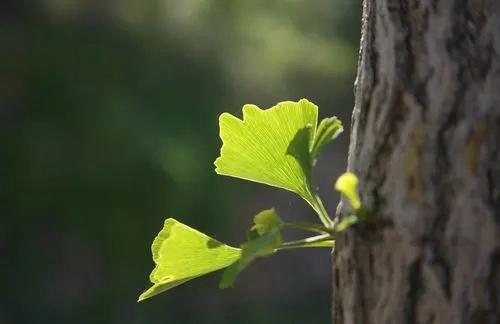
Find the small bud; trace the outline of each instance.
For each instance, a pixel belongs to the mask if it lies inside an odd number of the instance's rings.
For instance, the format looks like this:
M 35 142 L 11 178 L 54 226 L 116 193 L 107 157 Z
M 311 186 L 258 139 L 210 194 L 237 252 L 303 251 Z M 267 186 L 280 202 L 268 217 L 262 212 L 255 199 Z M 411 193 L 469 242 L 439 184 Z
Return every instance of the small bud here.
M 359 197 L 357 188 L 358 184 L 358 179 L 353 173 L 347 172 L 340 176 L 337 180 L 335 184 L 335 190 L 339 191 L 343 195 L 346 197 L 354 210 L 359 210 L 361 206 L 360 198 Z

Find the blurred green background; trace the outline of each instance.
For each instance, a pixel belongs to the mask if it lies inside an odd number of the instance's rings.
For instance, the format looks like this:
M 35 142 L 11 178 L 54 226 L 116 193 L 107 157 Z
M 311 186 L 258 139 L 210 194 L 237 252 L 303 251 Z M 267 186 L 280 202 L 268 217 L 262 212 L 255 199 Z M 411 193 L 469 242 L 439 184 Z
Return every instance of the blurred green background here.
M 330 319 L 330 250 L 287 251 L 257 262 L 242 274 L 234 289 L 218 290 L 220 272 L 199 278 L 138 305 L 136 298 L 148 285 L 148 276 L 153 267 L 149 247 L 165 218 L 174 217 L 235 247 L 242 241 L 255 213 L 274 206 L 284 219 L 316 220 L 306 204 L 287 192 L 214 174 L 213 162 L 219 154 L 218 115 L 225 111 L 239 115 L 243 103 L 254 103 L 265 109 L 280 101 L 308 98 L 320 106 L 320 117 L 336 115 L 349 125 L 359 37 L 361 0 L 265 0 L 241 1 L 218 0 L 92 0 L 5 0 L 0 3 L 0 267 L 1 280 L 0 323 L 327 323 Z M 348 136 L 347 130 L 321 157 L 315 175 L 329 211 L 334 212 L 337 199 L 330 184 L 345 167 Z

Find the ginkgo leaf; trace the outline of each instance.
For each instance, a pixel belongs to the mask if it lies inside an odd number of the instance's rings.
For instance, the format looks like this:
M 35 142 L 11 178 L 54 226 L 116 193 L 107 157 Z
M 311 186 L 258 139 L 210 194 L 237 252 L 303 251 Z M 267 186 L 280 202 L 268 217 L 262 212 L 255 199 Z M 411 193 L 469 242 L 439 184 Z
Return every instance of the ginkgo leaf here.
M 311 154 L 314 159 L 316 158 L 322 148 L 331 141 L 335 139 L 343 131 L 343 127 L 341 121 L 335 117 L 326 118 L 321 121 L 317 129 L 312 148 L 311 149 Z
M 282 222 L 274 209 L 269 209 L 261 212 L 254 217 L 254 226 L 250 229 L 249 241 L 241 245 L 241 258 L 228 267 L 224 272 L 223 276 L 219 285 L 220 288 L 226 288 L 233 285 L 239 273 L 253 261 L 259 257 L 267 256 L 274 253 L 276 249 L 282 244 L 281 227 Z
M 231 247 L 213 239 L 202 233 L 174 219 L 170 218 L 165 220 L 164 226 L 153 242 L 152 247 L 152 251 L 153 259 L 156 265 L 150 276 L 150 280 L 154 285 L 141 294 L 138 301 L 141 301 L 179 285 L 187 281 L 208 273 L 224 268 L 230 265 L 240 258 L 241 254 L 241 249 Z
M 242 244 L 241 249 L 242 251 L 241 258 L 232 264 L 224 271 L 223 276 L 219 285 L 220 288 L 227 288 L 233 285 L 239 273 L 258 257 L 266 256 L 274 253 L 275 249 L 279 247 L 281 241 L 276 238 L 280 235 L 278 228 L 275 228 L 263 235 L 251 240 L 246 243 Z
M 220 136 L 223 142 L 220 157 L 215 161 L 216 173 L 275 186 L 295 192 L 311 203 L 314 199 L 310 187 L 311 170 L 318 150 L 330 139 L 341 130 L 340 122 L 336 118 L 329 121 L 322 121 L 321 136 L 316 139 L 318 116 L 318 107 L 305 99 L 295 102 L 288 101 L 279 103 L 270 109 L 262 110 L 254 105 L 244 105 L 243 110 L 243 121 L 227 113 L 222 114 L 219 119 L 220 129 Z
M 259 235 L 263 235 L 268 232 L 274 228 L 280 227 L 283 222 L 276 212 L 274 208 L 270 209 L 264 210 L 257 214 L 254 218 L 254 224 L 250 230 L 256 230 Z
M 279 246 L 282 242 L 281 230 L 281 226 L 283 222 L 280 218 L 276 212 L 274 208 L 270 209 L 264 210 L 257 214 L 254 218 L 254 224 L 251 228 L 248 235 L 249 241 L 251 241 L 263 236 L 276 229 L 276 232 L 271 235 L 274 239 L 274 241 L 267 243 L 267 250 L 263 249 L 259 251 L 260 255 L 264 256 L 265 255 L 274 253 L 275 248 Z M 245 255 L 245 250 L 242 246 L 243 251 L 242 254 Z

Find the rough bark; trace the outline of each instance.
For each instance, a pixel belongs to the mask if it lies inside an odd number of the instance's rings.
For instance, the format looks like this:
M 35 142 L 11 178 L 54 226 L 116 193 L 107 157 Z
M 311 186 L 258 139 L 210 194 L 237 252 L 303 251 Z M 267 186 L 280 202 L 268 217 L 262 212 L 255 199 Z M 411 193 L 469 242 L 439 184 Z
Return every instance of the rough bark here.
M 500 323 L 500 0 L 365 0 L 360 57 L 357 77 L 348 168 L 359 176 L 361 197 L 364 205 L 373 214 L 373 223 L 359 224 L 338 236 L 334 255 L 333 280 L 334 289 L 333 318 L 336 324 L 353 323 Z M 340 217 L 347 212 L 341 203 L 339 210 Z

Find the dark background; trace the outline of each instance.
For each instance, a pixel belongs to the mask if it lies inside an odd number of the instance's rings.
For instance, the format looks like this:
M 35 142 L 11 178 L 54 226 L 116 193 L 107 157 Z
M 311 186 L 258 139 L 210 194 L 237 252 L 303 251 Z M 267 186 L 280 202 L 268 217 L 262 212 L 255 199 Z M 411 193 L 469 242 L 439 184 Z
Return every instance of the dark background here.
M 283 219 L 317 220 L 305 203 L 286 191 L 215 175 L 213 163 L 219 152 L 218 117 L 224 110 L 240 116 L 243 103 L 254 103 L 265 109 L 280 101 L 307 98 L 320 106 L 320 117 L 337 115 L 349 126 L 360 26 L 361 0 L 283 0 L 277 1 L 191 0 L 137 1 L 128 0 L 13 0 L 0 3 L 0 323 L 328 323 L 330 314 L 330 250 L 285 251 L 270 258 L 260 260 L 243 272 L 234 289 L 218 290 L 219 272 L 205 276 L 139 304 L 136 297 L 148 286 L 148 276 L 153 267 L 149 246 L 166 217 L 173 217 L 228 244 L 238 246 L 257 211 L 275 206 Z M 338 197 L 332 190 L 332 183 L 345 167 L 348 136 L 347 131 L 323 153 L 317 167 L 317 181 L 328 210 L 333 213 Z

